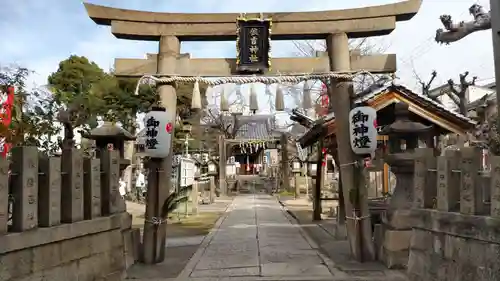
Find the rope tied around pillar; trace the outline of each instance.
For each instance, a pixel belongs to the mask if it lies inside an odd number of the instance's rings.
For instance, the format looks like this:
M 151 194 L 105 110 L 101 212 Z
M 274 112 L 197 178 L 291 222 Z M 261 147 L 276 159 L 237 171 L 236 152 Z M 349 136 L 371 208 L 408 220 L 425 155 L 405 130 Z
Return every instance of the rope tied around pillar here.
M 146 222 L 152 224 L 156 226 L 160 226 L 162 224 L 167 222 L 167 219 L 163 219 L 158 217 L 152 217 L 151 220 L 146 220 Z
M 370 218 L 370 215 L 364 216 L 360 216 L 359 218 L 356 214 L 356 212 L 357 211 L 353 210 L 353 214 L 352 217 L 346 216 L 345 218 L 350 220 L 354 220 L 355 226 L 356 227 L 359 221 L 363 220 L 364 219 Z

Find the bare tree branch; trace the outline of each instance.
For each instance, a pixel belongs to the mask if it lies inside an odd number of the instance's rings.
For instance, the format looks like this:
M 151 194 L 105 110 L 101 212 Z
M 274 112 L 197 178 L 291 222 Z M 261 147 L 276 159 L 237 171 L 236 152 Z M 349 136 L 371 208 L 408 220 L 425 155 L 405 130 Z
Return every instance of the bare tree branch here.
M 458 107 L 461 114 L 467 116 L 467 105 L 469 101 L 469 96 L 468 98 L 467 93 L 468 87 L 476 84 L 477 77 L 473 77 L 471 81 L 467 81 L 467 77 L 470 73 L 467 71 L 459 75 L 460 85 L 456 86 L 452 78 L 448 80 L 449 91 L 453 95 L 447 94 Z
M 470 14 L 473 16 L 474 20 L 466 22 L 462 21 L 458 23 L 454 23 L 450 15 L 443 15 L 439 17 L 446 31 L 442 29 L 436 30 L 435 42 L 443 44 L 449 44 L 457 41 L 477 31 L 486 30 L 491 28 L 491 12 L 485 12 L 482 6 L 478 4 L 473 4 L 469 9 Z
M 433 82 L 437 76 L 437 71 L 433 70 L 431 73 L 431 77 L 427 83 L 423 81 L 419 75 L 417 73 L 415 69 L 412 60 L 412 69 L 414 76 L 419 84 L 420 84 L 422 92 L 422 94 L 431 98 L 434 100 L 439 102 L 437 98 L 441 95 L 430 96 L 430 88 Z

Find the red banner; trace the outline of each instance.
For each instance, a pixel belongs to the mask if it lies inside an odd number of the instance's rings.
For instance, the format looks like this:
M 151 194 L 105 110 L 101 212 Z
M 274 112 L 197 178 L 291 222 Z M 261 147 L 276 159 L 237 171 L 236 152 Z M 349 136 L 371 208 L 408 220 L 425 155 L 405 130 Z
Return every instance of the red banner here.
M 0 93 L 0 121 L 2 125 L 6 128 L 10 126 L 12 119 L 12 111 L 14 102 L 14 98 L 15 88 L 12 86 L 6 86 Z M 6 138 L 2 137 L 0 140 L 0 155 L 4 158 L 6 157 L 10 149 L 10 144 L 6 142 Z

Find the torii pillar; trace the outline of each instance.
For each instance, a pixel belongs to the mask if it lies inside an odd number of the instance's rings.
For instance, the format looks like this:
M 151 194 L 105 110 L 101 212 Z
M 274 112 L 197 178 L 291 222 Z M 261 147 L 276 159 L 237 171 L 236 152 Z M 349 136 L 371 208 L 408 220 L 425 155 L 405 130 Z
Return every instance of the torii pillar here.
M 332 96 L 330 100 L 334 101 L 332 106 L 334 110 L 336 119 L 338 152 L 343 193 L 346 214 L 347 218 L 346 223 L 351 252 L 356 260 L 363 261 L 370 261 L 375 259 L 375 251 L 372 239 L 372 232 L 366 192 L 355 179 L 355 177 L 362 177 L 361 169 L 353 165 L 358 159 L 350 147 L 349 116 L 349 112 L 351 108 L 351 99 L 354 94 L 352 82 L 336 82 L 334 81 L 330 84 Z M 346 33 L 329 34 L 326 41 L 330 60 L 331 71 L 351 71 L 348 41 L 348 37 Z M 352 197 L 357 197 L 357 202 L 351 202 Z M 351 196 L 352 192 L 357 192 L 357 196 Z M 358 221 L 355 217 L 361 217 L 362 219 Z M 358 208 L 358 212 L 354 211 Z
M 144 246 L 144 263 L 148 264 L 152 264 L 164 261 L 166 237 L 166 223 L 156 226 L 148 222 L 154 217 L 160 217 L 160 212 L 172 186 L 171 182 L 172 166 L 173 146 L 172 144 L 169 156 L 162 160 L 159 170 L 159 179 L 156 192 L 148 192 L 146 208 L 143 242 Z M 180 53 L 180 42 L 178 38 L 174 36 L 161 36 L 159 43 L 159 51 L 157 63 L 157 75 L 175 73 L 175 69 L 177 57 Z M 168 84 L 158 85 L 157 89 L 161 104 L 171 116 L 171 120 L 175 120 L 176 114 L 177 98 L 175 86 Z

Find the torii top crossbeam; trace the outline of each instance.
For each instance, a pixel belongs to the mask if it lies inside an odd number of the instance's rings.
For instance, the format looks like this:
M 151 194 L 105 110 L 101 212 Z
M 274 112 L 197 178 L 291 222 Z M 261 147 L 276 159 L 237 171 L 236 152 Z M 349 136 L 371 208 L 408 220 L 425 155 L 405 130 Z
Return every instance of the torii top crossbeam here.
M 324 39 L 328 33 L 345 32 L 351 38 L 368 37 L 388 34 L 394 30 L 396 22 L 409 20 L 417 13 L 423 0 L 406 0 L 406 1 L 390 4 L 351 9 L 308 12 L 265 13 L 265 17 L 273 19 L 272 40 Z M 161 36 L 170 35 L 178 37 L 181 41 L 199 41 L 208 40 L 212 41 L 235 40 L 235 20 L 240 14 L 228 13 L 161 13 L 120 9 L 85 3 L 88 14 L 97 24 L 112 26 L 112 32 L 116 37 L 124 39 L 158 41 Z M 248 14 L 245 16 L 260 18 L 259 14 Z

